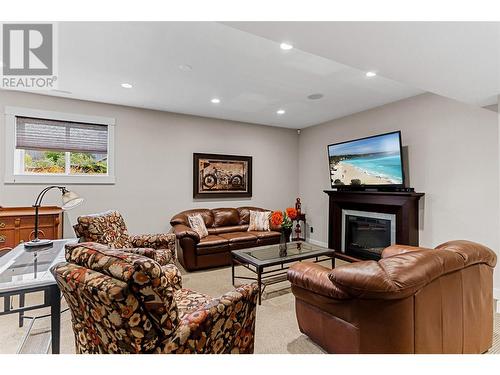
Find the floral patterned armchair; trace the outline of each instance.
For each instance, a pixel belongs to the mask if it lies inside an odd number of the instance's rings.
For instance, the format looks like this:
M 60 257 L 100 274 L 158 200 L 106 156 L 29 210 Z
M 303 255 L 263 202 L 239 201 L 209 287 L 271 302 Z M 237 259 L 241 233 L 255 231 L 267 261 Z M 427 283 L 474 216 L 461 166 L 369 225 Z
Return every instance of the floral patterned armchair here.
M 174 287 L 180 277 L 178 269 L 172 263 L 162 266 L 146 254 L 140 255 L 94 243 L 80 243 L 66 246 L 66 262 L 55 265 L 51 270 L 71 310 L 77 353 L 253 353 L 257 291 L 256 284 L 242 286 L 218 298 L 214 298 L 186 289 L 178 289 Z
M 81 242 L 94 242 L 106 245 L 111 248 L 122 249 L 130 249 L 135 248 L 134 252 L 143 252 L 137 248 L 147 248 L 157 250 L 154 259 L 161 264 L 174 263 L 176 259 L 176 234 L 133 235 L 135 236 L 130 236 L 122 216 L 118 211 L 107 211 L 107 212 L 91 215 L 87 215 L 78 217 L 77 222 L 73 227 L 77 236 Z

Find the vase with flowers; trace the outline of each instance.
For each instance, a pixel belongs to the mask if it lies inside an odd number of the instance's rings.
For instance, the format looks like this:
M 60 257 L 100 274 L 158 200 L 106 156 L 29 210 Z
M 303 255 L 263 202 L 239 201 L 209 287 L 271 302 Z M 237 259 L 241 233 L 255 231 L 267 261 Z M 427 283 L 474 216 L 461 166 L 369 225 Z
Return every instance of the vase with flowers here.
M 287 242 L 290 242 L 290 238 L 292 231 L 292 227 L 293 221 L 297 216 L 297 212 L 295 208 L 288 208 L 284 211 L 274 211 L 271 215 L 271 223 L 276 227 L 281 226 L 281 233 L 279 249 L 280 249 L 280 256 L 286 256 L 287 246 Z

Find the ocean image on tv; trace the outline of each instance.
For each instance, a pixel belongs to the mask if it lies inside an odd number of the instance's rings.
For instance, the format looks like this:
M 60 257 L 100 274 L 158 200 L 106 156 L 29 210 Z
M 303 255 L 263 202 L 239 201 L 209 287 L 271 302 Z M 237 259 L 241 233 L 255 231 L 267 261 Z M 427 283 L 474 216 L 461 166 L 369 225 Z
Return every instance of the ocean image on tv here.
M 330 175 L 332 186 L 339 185 L 369 185 L 402 184 L 403 182 L 400 147 L 399 133 L 391 133 L 365 139 L 329 146 Z

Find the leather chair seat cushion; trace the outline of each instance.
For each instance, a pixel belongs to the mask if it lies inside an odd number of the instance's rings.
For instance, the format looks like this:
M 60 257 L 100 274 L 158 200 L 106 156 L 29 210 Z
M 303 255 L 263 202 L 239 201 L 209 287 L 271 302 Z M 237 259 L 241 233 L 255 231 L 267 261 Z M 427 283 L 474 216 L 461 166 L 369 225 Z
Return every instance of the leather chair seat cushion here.
M 279 232 L 271 231 L 248 231 L 247 233 L 255 236 L 259 239 L 266 239 L 279 238 L 281 234 Z
M 246 242 L 257 242 L 257 236 L 252 234 L 251 232 L 232 232 L 230 233 L 224 233 L 217 235 L 220 237 L 224 238 L 228 240 L 231 245 L 231 243 Z

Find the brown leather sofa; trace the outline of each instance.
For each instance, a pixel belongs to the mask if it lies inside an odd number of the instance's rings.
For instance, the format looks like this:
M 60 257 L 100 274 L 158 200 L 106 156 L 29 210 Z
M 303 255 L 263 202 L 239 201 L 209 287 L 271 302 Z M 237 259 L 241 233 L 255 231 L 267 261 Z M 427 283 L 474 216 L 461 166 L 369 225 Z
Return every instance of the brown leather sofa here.
M 197 209 L 184 211 L 175 215 L 170 222 L 178 240 L 178 260 L 186 270 L 190 271 L 207 268 L 231 265 L 231 251 L 233 250 L 279 243 L 280 235 L 279 228 L 274 228 L 270 231 L 248 231 L 249 224 L 250 210 L 257 211 L 271 211 L 255 207 L 241 207 L 235 208 Z M 189 226 L 188 216 L 199 213 L 203 216 L 209 235 L 201 239 L 197 233 Z
M 363 261 L 340 266 L 332 270 L 314 263 L 297 263 L 288 272 L 288 277 L 292 284 L 292 291 L 296 298 L 296 312 L 300 330 L 330 353 L 483 353 L 491 347 L 493 330 L 493 269 L 496 263 L 496 254 L 486 247 L 469 241 L 452 241 L 438 246 L 435 250 L 405 246 L 392 246 L 384 250 L 380 261 Z

